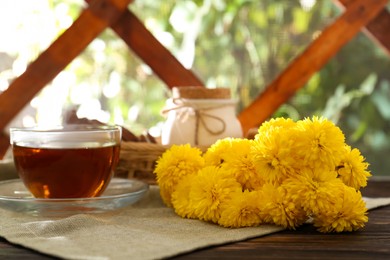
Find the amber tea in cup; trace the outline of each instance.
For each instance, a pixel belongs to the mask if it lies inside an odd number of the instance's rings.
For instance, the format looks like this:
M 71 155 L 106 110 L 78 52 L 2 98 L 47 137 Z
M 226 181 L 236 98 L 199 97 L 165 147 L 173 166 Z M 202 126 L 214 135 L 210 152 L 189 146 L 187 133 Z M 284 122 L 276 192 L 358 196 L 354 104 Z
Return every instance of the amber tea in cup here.
M 76 198 L 97 197 L 104 191 L 110 181 L 119 159 L 120 144 L 121 138 L 121 127 L 111 126 L 69 125 L 52 129 L 30 128 L 10 128 L 10 136 L 15 166 L 22 181 L 29 191 L 37 198 Z

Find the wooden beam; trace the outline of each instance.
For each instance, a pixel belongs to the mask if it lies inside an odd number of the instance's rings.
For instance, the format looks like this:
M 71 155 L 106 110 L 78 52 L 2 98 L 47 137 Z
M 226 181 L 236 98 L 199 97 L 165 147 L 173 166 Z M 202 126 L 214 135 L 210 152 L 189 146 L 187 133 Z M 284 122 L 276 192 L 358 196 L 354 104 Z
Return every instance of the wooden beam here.
M 238 116 L 245 134 L 250 128 L 257 127 L 274 113 L 280 105 L 284 103 L 291 97 L 309 80 L 311 76 L 319 70 L 349 41 L 369 22 L 377 16 L 386 6 L 388 0 L 354 0 L 340 17 L 332 24 L 323 30 L 322 34 L 312 42 L 305 51 L 289 64 L 285 70 L 246 108 Z
M 10 144 L 9 137 L 9 136 L 4 133 L 0 132 L 0 160 L 3 159 L 8 149 Z
M 173 56 L 171 52 L 164 47 L 149 31 L 137 17 L 131 11 L 126 11 L 116 23 L 111 26 L 111 27 L 126 43 L 154 72 L 162 81 L 166 83 L 169 88 L 177 86 L 203 86 L 204 84 L 192 71 L 187 69 Z
M 8 88 L 0 96 L 0 129 L 3 129 L 32 98 L 60 72 L 76 57 L 87 47 L 89 43 L 93 40 L 106 28 L 110 25 L 116 22 L 132 0 L 94 0 L 87 8 L 83 10 L 75 22 L 34 61 L 27 67 L 26 71 L 12 82 Z
M 390 13 L 385 7 L 375 18 L 368 23 L 363 31 L 366 35 L 379 45 L 390 56 Z M 354 0 L 333 0 L 339 7 L 343 9 L 348 8 L 352 4 Z
M 171 52 L 164 47 L 150 32 L 131 10 L 126 10 L 117 22 L 111 25 L 111 27 L 116 34 L 123 39 L 130 49 L 151 68 L 156 75 L 170 88 L 177 86 L 204 86 L 204 84 L 192 71 L 187 69 L 173 56 Z M 89 3 L 93 0 L 84 0 Z

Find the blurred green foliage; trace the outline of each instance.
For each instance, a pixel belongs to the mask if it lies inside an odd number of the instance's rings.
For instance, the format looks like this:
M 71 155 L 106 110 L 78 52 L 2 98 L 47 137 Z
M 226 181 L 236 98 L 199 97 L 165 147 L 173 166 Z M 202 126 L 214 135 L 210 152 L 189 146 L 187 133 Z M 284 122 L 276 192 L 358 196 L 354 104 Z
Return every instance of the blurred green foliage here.
M 341 12 L 330 0 L 261 0 L 181 0 L 177 1 L 136 0 L 129 7 L 143 21 L 148 29 L 187 67 L 192 69 L 205 83 L 209 87 L 229 87 L 238 102 L 237 113 L 250 104 L 278 74 L 320 34 L 321 30 L 337 18 Z M 279 108 L 273 116 L 291 117 L 296 120 L 314 115 L 323 115 L 334 121 L 343 130 L 350 145 L 359 148 L 371 165 L 370 169 L 374 175 L 390 175 L 390 162 L 387 158 L 390 152 L 390 57 L 363 33 L 359 33 L 353 40 L 346 45 L 290 100 Z M 102 109 L 110 112 L 110 121 L 123 124 L 135 133 L 139 133 L 164 121 L 159 112 L 170 93 L 163 83 L 153 73 L 111 30 L 106 30 L 67 69 L 77 74 L 76 83 L 96 86 L 94 94 L 102 103 Z M 67 0 L 70 15 L 76 18 L 83 4 L 82 0 Z M 120 91 L 112 96 L 104 95 L 104 89 L 116 80 L 120 82 Z M 64 1 L 51 0 L 53 8 Z
M 195 48 L 194 60 L 191 67 L 209 87 L 227 86 L 231 88 L 235 96 L 239 101 L 238 112 L 248 105 L 296 56 L 300 54 L 322 29 L 339 16 L 340 10 L 330 1 L 305 1 L 267 0 L 259 1 L 243 0 L 225 1 L 221 0 L 183 1 L 165 1 L 159 4 L 154 1 L 135 1 L 131 9 L 145 21 L 153 18 L 159 29 L 170 34 L 174 40 L 174 44 L 167 46 L 179 59 L 180 51 L 190 49 L 187 45 L 194 44 Z M 320 71 L 287 103 L 281 106 L 274 116 L 283 116 L 299 119 L 314 115 L 322 115 L 334 121 L 343 130 L 350 145 L 359 148 L 370 164 L 371 171 L 376 175 L 390 175 L 390 162 L 386 159 L 390 153 L 390 60 L 388 55 L 363 33 L 359 33 L 354 39 L 341 49 L 339 53 Z M 175 22 L 180 22 L 188 26 L 181 32 L 176 31 Z M 174 20 L 175 15 L 183 20 Z M 312 2 L 313 6 L 303 5 Z

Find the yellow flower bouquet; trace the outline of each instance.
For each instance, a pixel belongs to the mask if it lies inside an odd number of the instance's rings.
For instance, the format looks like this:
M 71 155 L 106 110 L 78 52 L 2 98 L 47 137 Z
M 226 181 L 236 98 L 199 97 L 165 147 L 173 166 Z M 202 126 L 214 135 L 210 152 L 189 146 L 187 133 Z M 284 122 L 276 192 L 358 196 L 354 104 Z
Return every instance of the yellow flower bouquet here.
M 371 175 L 367 169 L 368 165 L 358 149 L 346 145 L 344 134 L 336 125 L 324 118 L 313 117 L 295 122 L 290 119 L 278 118 L 269 120 L 261 125 L 254 139 L 228 138 L 219 140 L 208 148 L 204 153 L 198 148 L 188 145 L 174 145 L 163 153 L 158 160 L 154 171 L 156 175 L 161 197 L 166 205 L 173 208 L 178 216 L 202 220 L 233 228 L 274 224 L 291 229 L 296 228 L 309 220 L 321 232 L 338 232 L 359 230 L 368 220 L 366 206 L 359 189 L 367 185 L 367 180 Z

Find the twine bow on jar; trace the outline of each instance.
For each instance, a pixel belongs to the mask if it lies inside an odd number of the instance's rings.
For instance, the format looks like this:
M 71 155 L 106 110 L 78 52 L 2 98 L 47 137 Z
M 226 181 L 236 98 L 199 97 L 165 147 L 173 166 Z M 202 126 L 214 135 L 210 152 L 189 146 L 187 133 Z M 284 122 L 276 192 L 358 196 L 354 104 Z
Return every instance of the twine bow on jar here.
M 161 111 L 166 118 L 162 134 L 162 145 L 183 144 L 187 143 L 197 146 L 209 146 L 217 140 L 226 137 L 242 137 L 242 132 L 241 127 L 235 115 L 235 106 L 236 102 L 230 98 L 230 89 L 208 89 L 196 87 L 184 87 L 186 88 L 173 89 L 173 97 L 167 100 L 166 108 Z
M 183 122 L 187 120 L 191 115 L 195 115 L 195 131 L 194 142 L 197 147 L 199 144 L 199 127 L 201 123 L 205 130 L 210 134 L 215 136 L 223 133 L 226 129 L 226 122 L 219 116 L 213 115 L 207 112 L 214 109 L 222 108 L 228 106 L 232 106 L 225 104 L 218 104 L 206 107 L 199 108 L 194 104 L 188 101 L 187 102 L 180 98 L 175 98 L 171 101 L 177 106 L 168 108 L 162 110 L 162 114 L 166 114 L 170 111 L 177 110 L 177 120 Z M 207 122 L 207 118 L 216 120 L 216 121 L 221 123 L 219 129 L 214 128 L 210 127 Z

